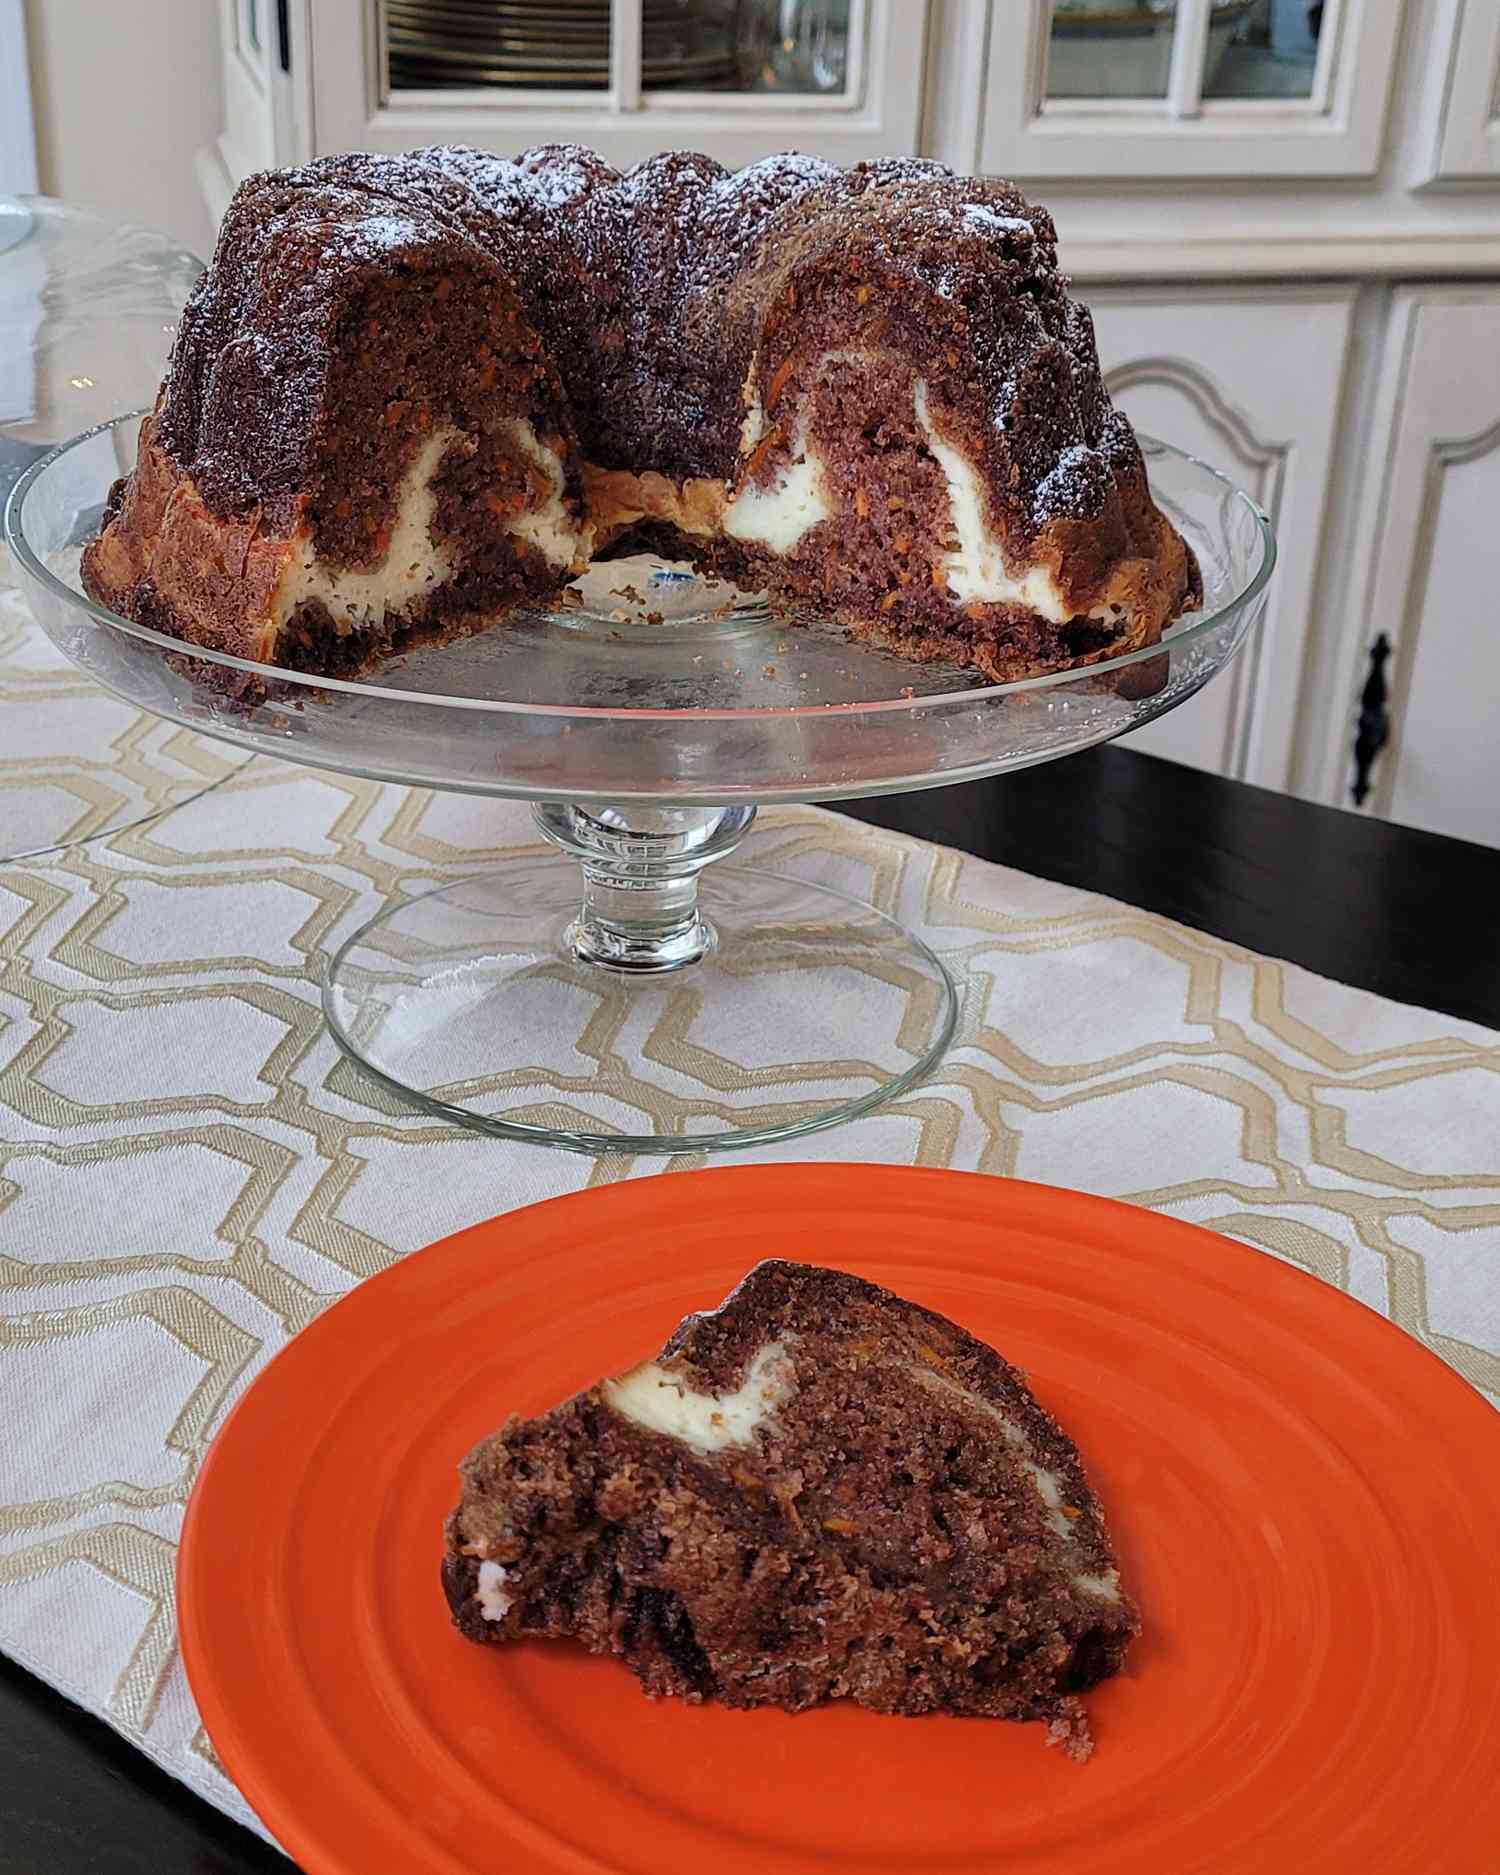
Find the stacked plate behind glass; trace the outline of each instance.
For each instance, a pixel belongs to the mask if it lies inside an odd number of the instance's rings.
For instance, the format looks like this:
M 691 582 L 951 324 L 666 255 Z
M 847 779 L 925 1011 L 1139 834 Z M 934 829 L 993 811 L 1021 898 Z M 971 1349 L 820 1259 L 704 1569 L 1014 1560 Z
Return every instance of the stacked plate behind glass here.
M 610 80 L 610 0 L 387 0 L 386 10 L 391 88 L 396 89 L 490 86 L 572 89 L 606 89 Z M 645 86 L 698 88 L 730 84 L 735 80 L 734 29 L 735 0 L 644 0 L 642 35 L 642 81 Z

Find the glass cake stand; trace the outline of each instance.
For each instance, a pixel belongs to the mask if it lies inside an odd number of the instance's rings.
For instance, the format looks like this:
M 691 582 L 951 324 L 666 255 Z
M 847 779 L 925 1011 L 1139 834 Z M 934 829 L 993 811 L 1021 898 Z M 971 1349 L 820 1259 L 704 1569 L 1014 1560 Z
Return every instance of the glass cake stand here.
M 1000 686 L 849 642 L 837 627 L 786 620 L 733 589 L 647 557 L 595 566 L 560 613 L 525 616 L 462 643 L 410 652 L 363 681 L 301 676 L 202 651 L 122 619 L 82 595 L 77 564 L 112 482 L 134 462 L 138 413 L 88 431 L 34 464 L 12 490 L 4 531 L 31 606 L 54 644 L 111 691 L 182 726 L 279 759 L 437 790 L 529 799 L 550 854 L 528 850 L 498 868 L 389 905 L 345 942 L 326 971 L 323 1008 L 340 1047 L 402 1099 L 466 1127 L 577 1150 L 702 1153 L 794 1136 L 850 1118 L 892 1099 L 931 1070 L 954 1035 L 958 998 L 946 968 L 928 947 L 879 909 L 788 873 L 722 864 L 748 834 L 757 804 L 825 801 L 959 782 L 1059 758 L 1136 728 L 1188 699 L 1231 660 L 1262 612 L 1275 541 L 1264 511 L 1217 472 L 1180 451 L 1143 439 L 1157 500 L 1192 544 L 1204 573 L 1206 605 L 1153 648 L 1088 668 Z

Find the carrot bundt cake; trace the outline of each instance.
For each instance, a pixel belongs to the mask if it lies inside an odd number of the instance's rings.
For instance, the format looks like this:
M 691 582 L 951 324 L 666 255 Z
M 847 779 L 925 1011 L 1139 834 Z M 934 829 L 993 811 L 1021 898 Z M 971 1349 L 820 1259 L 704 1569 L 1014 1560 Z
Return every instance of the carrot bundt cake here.
M 167 633 L 266 663 L 321 672 L 357 672 L 406 642 L 480 630 L 519 606 L 550 607 L 592 558 L 650 549 L 918 659 L 957 662 L 1001 682 L 1150 645 L 1201 593 L 1192 553 L 1153 502 L 1139 445 L 1103 386 L 1089 313 L 1067 294 L 1050 217 L 1002 181 L 959 177 L 924 159 L 883 160 L 843 170 L 813 157 L 780 154 L 731 174 L 705 156 L 674 151 L 620 173 L 586 148 L 557 144 L 510 159 L 448 146 L 396 157 L 350 154 L 249 178 L 230 203 L 212 264 L 185 312 L 157 404 L 83 567 L 93 597 Z

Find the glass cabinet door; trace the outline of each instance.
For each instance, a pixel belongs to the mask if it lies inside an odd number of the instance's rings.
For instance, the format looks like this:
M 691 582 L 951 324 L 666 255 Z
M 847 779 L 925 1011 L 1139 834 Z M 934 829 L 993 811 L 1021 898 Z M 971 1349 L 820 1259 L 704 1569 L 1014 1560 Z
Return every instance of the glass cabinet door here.
M 772 95 L 809 94 L 835 100 L 847 92 L 852 0 L 640 0 L 639 7 L 619 7 L 622 63 L 643 91 L 707 91 Z M 383 14 L 390 89 L 396 91 L 465 88 L 608 90 L 614 79 L 616 11 L 610 0 L 386 0 Z
M 1048 43 L 1046 102 L 1056 103 L 1078 98 L 1167 99 L 1175 49 L 1177 15 L 1175 0 L 1055 0 Z M 1201 72 L 1200 102 L 1226 98 L 1311 99 L 1325 24 L 1332 33 L 1334 20 L 1325 0 L 1210 0 Z
M 622 165 L 674 145 L 701 148 L 732 165 L 792 146 L 844 161 L 914 149 L 919 133 L 928 0 L 318 0 L 311 12 L 318 149 L 357 147 L 394 150 L 442 140 L 469 141 L 509 153 L 539 141 L 582 140 Z
M 1330 49 L 1336 21 L 1335 10 L 1324 0 L 1226 0 L 1211 11 L 1208 51 L 1202 93 L 1204 100 L 1225 98 L 1311 99 L 1327 28 Z
M 1133 178 L 1373 173 L 1378 163 L 1388 85 L 1401 13 L 1400 0 L 1025 0 L 989 0 L 990 54 L 979 158 L 984 168 L 1022 175 Z
M 1108 7 L 1091 0 L 1055 0 L 1047 47 L 1045 103 L 1083 99 L 1162 99 L 1166 98 L 1175 21 L 1175 0 L 1110 0 Z

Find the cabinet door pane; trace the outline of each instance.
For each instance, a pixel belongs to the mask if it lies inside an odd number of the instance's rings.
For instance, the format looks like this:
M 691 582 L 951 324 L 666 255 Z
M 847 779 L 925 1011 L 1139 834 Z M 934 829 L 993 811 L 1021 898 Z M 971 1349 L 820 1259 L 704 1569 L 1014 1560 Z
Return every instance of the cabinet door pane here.
M 981 169 L 1038 181 L 1054 177 L 1117 181 L 1274 176 L 1374 175 L 1379 165 L 1390 82 L 1404 12 L 1402 0 L 1321 0 L 1259 0 L 988 0 L 988 61 L 977 144 Z M 935 41 L 939 97 L 959 98 L 976 49 L 967 37 L 959 47 Z
M 450 88 L 495 87 L 507 90 L 607 90 L 611 79 L 611 0 L 385 0 L 384 16 L 391 90 L 438 90 Z M 647 0 L 646 13 L 664 11 Z
M 1427 73 L 1427 131 L 1413 180 L 1419 183 L 1500 177 L 1500 6 L 1476 0 L 1466 5 L 1457 0 L 1442 15 L 1442 36 Z
M 847 90 L 851 65 L 851 0 L 613 0 L 478 0 L 386 0 L 383 12 L 392 91 L 492 88 L 504 91 L 609 89 L 618 13 L 627 26 L 624 84 L 629 92 L 713 91 L 776 96 L 840 97 Z
M 1313 93 L 1319 48 L 1326 8 L 1324 0 L 1225 0 L 1214 7 L 1210 26 L 1202 96 L 1207 99 L 1308 99 Z
M 825 97 L 845 92 L 850 74 L 851 0 L 743 0 L 728 9 L 734 29 L 734 69 L 732 89 L 773 95 L 810 94 Z
M 1055 0 L 1048 49 L 1046 96 L 1049 101 L 1087 98 L 1160 99 L 1166 96 L 1171 59 L 1175 6 L 1172 0 Z

